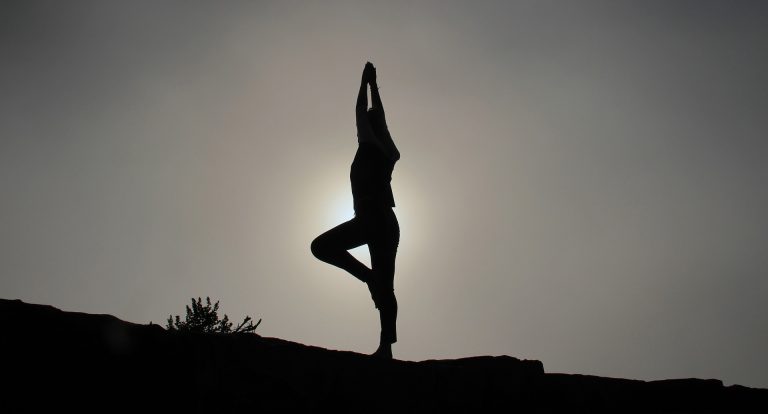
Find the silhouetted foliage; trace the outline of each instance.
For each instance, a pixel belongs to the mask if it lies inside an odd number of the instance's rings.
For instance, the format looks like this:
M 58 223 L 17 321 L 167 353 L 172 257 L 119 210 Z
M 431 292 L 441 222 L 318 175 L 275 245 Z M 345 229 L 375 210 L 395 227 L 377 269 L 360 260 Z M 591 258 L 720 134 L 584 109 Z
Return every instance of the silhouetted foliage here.
M 219 307 L 219 300 L 212 305 L 209 297 L 206 297 L 206 304 L 203 306 L 201 298 L 195 299 L 191 297 L 192 306 L 186 306 L 186 316 L 184 321 L 180 321 L 180 316 L 169 316 L 167 323 L 167 330 L 200 333 L 253 333 L 261 322 L 261 318 L 254 326 L 251 316 L 247 316 L 236 328 L 232 329 L 233 324 L 229 321 L 228 316 L 224 314 L 223 319 L 219 319 L 218 313 Z

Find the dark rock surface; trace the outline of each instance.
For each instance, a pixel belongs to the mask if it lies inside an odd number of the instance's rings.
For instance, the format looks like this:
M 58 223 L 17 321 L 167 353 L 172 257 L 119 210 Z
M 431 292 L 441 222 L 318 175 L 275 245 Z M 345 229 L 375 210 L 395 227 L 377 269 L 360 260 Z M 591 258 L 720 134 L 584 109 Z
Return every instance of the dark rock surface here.
M 189 334 L 169 332 L 159 326 L 128 323 L 112 316 L 64 312 L 50 306 L 28 304 L 21 301 L 0 300 L 0 309 L 3 386 L 0 392 L 1 412 L 46 412 L 62 410 L 112 412 L 172 410 L 178 412 L 326 411 L 339 412 L 442 412 L 448 410 L 466 412 L 601 412 L 716 413 L 768 412 L 768 390 L 724 385 L 718 380 L 686 379 L 642 381 L 591 376 L 544 373 L 542 362 L 505 357 L 482 356 L 454 360 L 402 361 L 379 361 L 357 353 L 330 350 L 252 334 Z

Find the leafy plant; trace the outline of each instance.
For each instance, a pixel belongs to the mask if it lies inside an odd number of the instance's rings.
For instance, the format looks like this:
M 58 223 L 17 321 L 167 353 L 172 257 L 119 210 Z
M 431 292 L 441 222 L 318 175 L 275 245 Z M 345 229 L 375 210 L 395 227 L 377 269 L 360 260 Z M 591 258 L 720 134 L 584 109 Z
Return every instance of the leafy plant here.
M 233 329 L 232 324 L 226 314 L 220 320 L 218 315 L 219 305 L 219 300 L 212 305 L 209 297 L 206 297 L 206 304 L 203 306 L 201 298 L 195 299 L 191 297 L 192 306 L 186 306 L 186 316 L 183 322 L 178 315 L 174 317 L 169 315 L 167 322 L 167 329 L 173 331 L 204 333 L 253 333 L 261 322 L 261 319 L 254 325 L 250 316 L 246 316 L 242 322 Z

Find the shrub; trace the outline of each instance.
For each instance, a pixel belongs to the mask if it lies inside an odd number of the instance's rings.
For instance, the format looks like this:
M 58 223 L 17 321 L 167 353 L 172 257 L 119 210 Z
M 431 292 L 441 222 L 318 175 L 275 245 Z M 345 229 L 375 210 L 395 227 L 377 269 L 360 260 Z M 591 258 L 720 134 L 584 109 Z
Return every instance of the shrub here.
M 180 316 L 169 316 L 167 323 L 167 329 L 173 331 L 204 333 L 253 333 L 261 322 L 261 319 L 254 325 L 250 316 L 246 316 L 244 320 L 236 327 L 232 329 L 232 324 L 229 320 L 226 314 L 220 320 L 218 315 L 219 305 L 219 300 L 212 305 L 209 297 L 206 297 L 206 304 L 203 306 L 201 298 L 195 299 L 191 297 L 192 306 L 186 306 L 186 316 L 184 321 L 180 321 Z

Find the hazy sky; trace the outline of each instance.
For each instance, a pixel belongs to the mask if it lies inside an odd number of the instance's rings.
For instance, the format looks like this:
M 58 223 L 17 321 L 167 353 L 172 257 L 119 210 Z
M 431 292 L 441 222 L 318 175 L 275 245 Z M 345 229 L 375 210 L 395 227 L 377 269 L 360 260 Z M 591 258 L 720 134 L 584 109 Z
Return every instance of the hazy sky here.
M 190 297 L 211 296 L 232 319 L 264 318 L 258 333 L 328 348 L 372 352 L 378 344 L 378 317 L 364 284 L 313 257 L 308 247 L 315 236 L 352 216 L 348 171 L 356 148 L 354 106 L 362 67 L 367 59 L 376 65 L 390 129 L 402 155 L 392 177 L 402 234 L 395 283 L 400 309 L 396 357 L 413 360 L 492 354 L 542 360 L 547 371 L 649 379 L 686 377 L 721 378 L 728 384 L 768 387 L 768 86 L 768 1 L 465 1 L 350 2 L 26 1 L 0 2 L 0 296 L 77 311 L 112 314 L 135 323 L 163 323 L 170 313 L 182 315 Z M 367 261 L 367 249 L 354 251 Z

